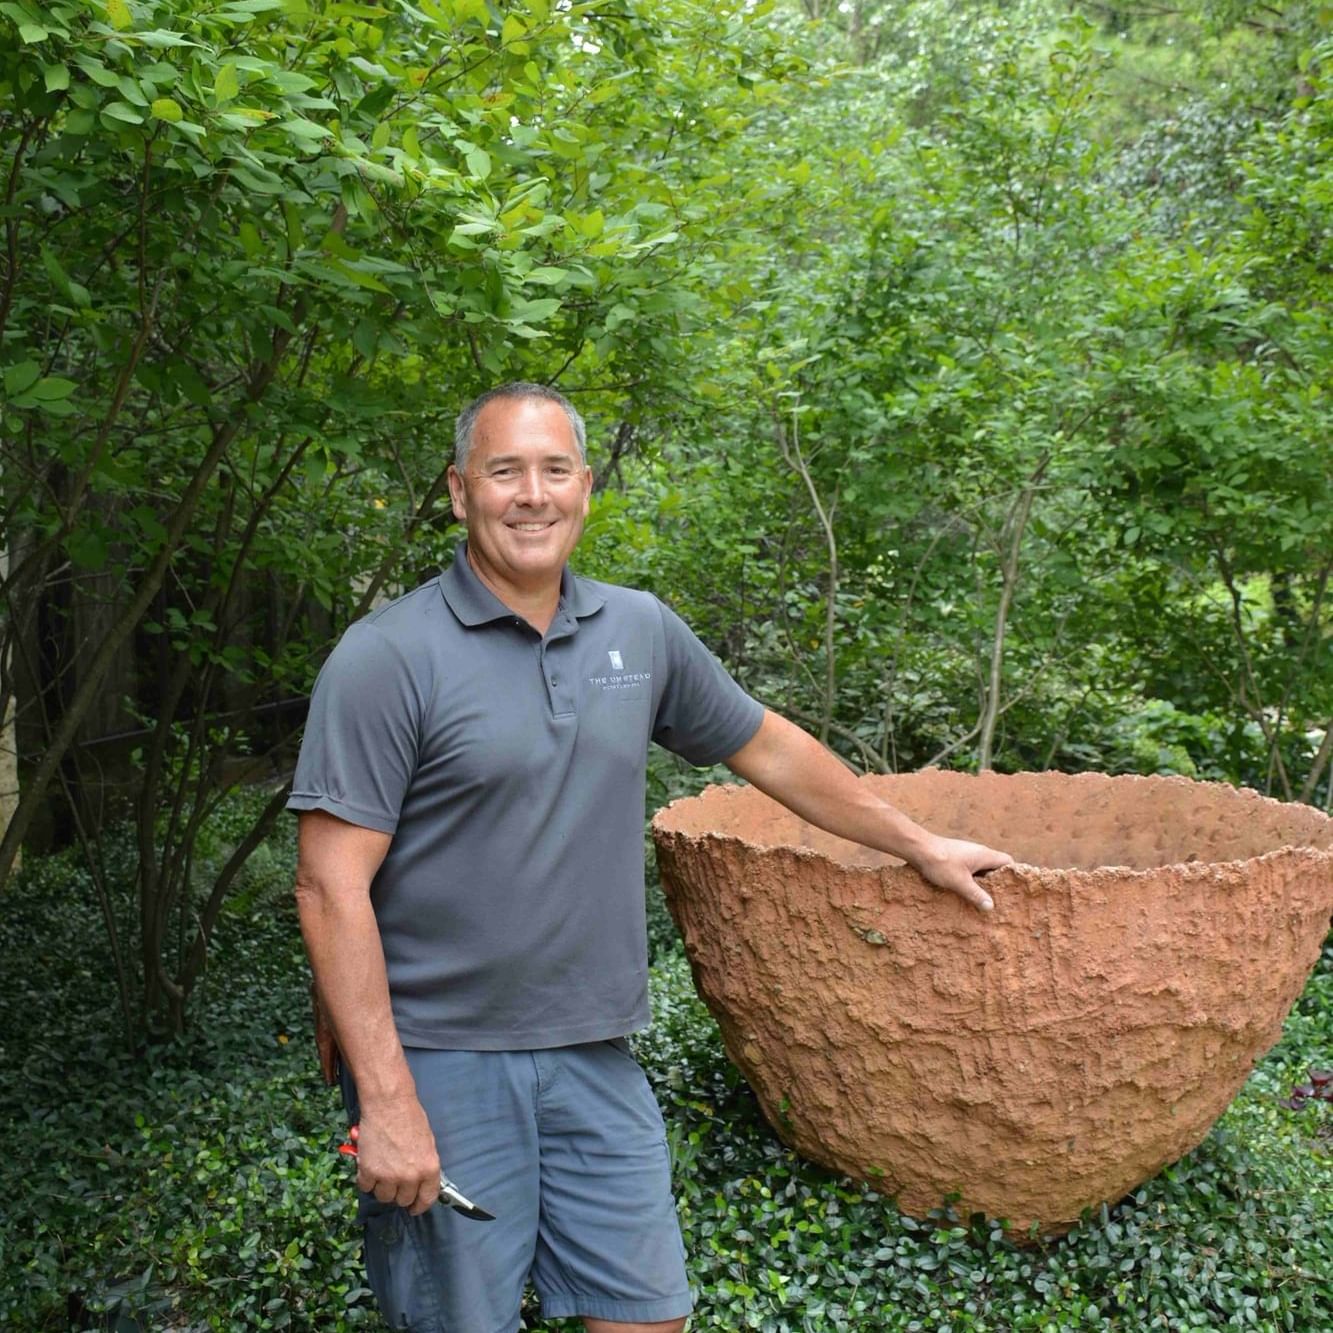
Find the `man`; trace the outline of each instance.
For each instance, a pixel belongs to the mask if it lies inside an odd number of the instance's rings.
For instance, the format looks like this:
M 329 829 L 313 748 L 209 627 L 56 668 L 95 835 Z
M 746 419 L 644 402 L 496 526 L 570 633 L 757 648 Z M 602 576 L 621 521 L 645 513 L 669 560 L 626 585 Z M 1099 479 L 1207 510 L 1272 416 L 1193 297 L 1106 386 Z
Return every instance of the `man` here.
M 348 1114 L 360 1123 L 358 1172 L 370 1280 L 390 1325 L 426 1333 L 514 1333 L 524 1284 L 531 1277 L 547 1317 L 582 1317 L 589 1333 L 679 1333 L 691 1308 L 661 1118 L 623 1037 L 648 1023 L 642 853 L 645 750 L 652 738 L 701 765 L 720 761 L 815 825 L 907 859 L 930 881 L 986 911 L 992 903 L 973 875 L 1010 862 L 1002 852 L 930 834 L 864 788 L 819 742 L 748 697 L 676 616 L 650 595 L 572 576 L 566 563 L 581 534 L 591 488 L 581 418 L 563 396 L 534 384 L 508 384 L 485 394 L 460 415 L 449 491 L 468 538 L 448 572 L 351 627 L 319 675 L 290 803 L 301 815 L 297 888 L 301 922 L 319 993 L 341 1049 Z M 497 1220 L 477 1223 L 435 1203 L 441 1168 Z

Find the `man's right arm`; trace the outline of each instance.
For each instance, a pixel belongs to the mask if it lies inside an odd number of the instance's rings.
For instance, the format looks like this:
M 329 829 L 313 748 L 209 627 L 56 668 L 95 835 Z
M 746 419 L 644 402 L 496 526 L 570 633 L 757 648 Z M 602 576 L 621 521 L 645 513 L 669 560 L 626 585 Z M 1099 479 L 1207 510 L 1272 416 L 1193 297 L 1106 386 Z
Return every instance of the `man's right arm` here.
M 417 1094 L 392 1018 L 382 944 L 370 899 L 370 885 L 388 850 L 392 835 L 354 825 L 318 809 L 300 813 L 296 891 L 301 927 L 321 1001 L 356 1085 L 361 1117 L 358 1144 L 358 1186 L 383 1202 L 395 1202 L 415 1213 L 425 1212 L 438 1196 L 440 1164 L 433 1135 Z

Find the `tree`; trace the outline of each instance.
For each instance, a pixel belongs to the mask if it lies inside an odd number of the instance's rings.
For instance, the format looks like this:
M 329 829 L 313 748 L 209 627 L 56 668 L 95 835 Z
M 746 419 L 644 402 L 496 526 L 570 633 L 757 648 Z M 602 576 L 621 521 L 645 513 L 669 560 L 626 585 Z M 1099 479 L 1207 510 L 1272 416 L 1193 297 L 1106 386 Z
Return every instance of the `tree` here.
M 734 129 L 770 54 L 738 7 L 549 5 L 543 0 L 496 9 L 471 0 L 405 5 L 287 5 L 275 0 L 137 5 L 8 5 L 4 10 L 5 269 L 0 284 L 4 398 L 0 441 L 6 547 L 0 717 L 16 697 L 28 706 L 20 725 L 38 740 L 0 850 L 2 879 L 53 783 L 61 784 L 92 859 L 101 821 L 79 742 L 130 693 L 144 732 L 137 786 L 139 1004 L 110 898 L 102 895 L 128 1026 L 141 1014 L 177 1030 L 234 875 L 283 805 L 278 791 L 251 832 L 203 878 L 194 856 L 200 833 L 247 753 L 259 771 L 290 729 L 273 721 L 307 683 L 331 632 L 440 553 L 449 516 L 441 507 L 451 414 L 485 383 L 504 375 L 587 376 L 569 387 L 611 402 L 632 382 L 646 403 L 671 383 L 694 257 L 686 246 L 726 216 L 696 184 Z M 137 680 L 126 680 L 126 648 L 138 642 Z M 699 73 L 705 47 L 718 63 Z

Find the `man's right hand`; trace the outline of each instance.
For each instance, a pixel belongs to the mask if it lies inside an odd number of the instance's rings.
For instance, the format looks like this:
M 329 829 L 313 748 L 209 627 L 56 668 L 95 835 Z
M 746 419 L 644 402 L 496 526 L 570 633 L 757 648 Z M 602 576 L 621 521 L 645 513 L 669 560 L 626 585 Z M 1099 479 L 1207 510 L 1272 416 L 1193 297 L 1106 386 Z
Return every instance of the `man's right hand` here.
M 439 1161 L 434 1139 L 399 1041 L 391 1009 L 382 944 L 370 897 L 371 885 L 389 849 L 392 835 L 351 824 L 324 810 L 302 811 L 299 826 L 296 895 L 301 924 L 321 1004 L 358 1091 L 361 1120 L 358 1132 L 358 1186 L 384 1204 L 396 1203 L 419 1215 L 431 1206 L 439 1194 Z
M 415 1095 L 408 1095 L 362 1107 L 357 1148 L 357 1186 L 383 1203 L 396 1203 L 415 1215 L 423 1213 L 434 1204 L 439 1195 L 441 1167 L 435 1140 L 423 1108 Z

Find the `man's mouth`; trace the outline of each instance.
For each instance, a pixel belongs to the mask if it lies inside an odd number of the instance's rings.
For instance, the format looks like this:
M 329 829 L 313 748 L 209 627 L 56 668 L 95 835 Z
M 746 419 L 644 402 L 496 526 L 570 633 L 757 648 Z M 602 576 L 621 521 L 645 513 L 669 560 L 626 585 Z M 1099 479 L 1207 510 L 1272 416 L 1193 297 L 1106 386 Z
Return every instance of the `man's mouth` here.
M 513 530 L 521 532 L 538 532 L 543 531 L 554 525 L 555 520 L 550 520 L 538 522 L 532 521 L 511 522 L 506 525 Z

